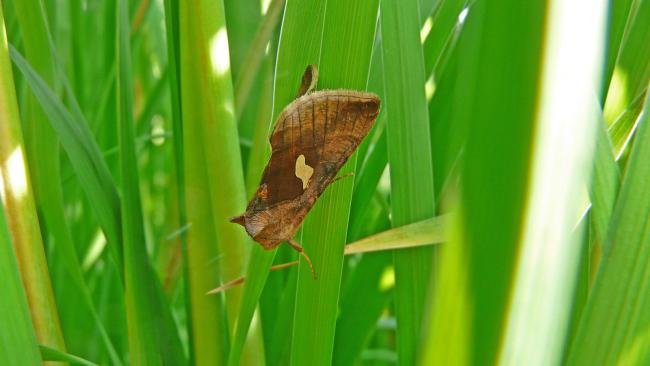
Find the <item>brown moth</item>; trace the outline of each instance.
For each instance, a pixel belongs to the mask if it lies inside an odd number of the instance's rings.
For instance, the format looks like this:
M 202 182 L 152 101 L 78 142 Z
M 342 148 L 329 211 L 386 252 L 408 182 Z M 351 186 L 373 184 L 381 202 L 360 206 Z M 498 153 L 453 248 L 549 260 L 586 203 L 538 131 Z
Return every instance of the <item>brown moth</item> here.
M 310 259 L 300 244 L 293 238 L 307 214 L 318 198 L 330 184 L 340 178 L 335 177 L 343 165 L 357 148 L 362 140 L 369 132 L 380 111 L 380 99 L 374 94 L 350 90 L 336 90 L 312 91 L 317 83 L 318 73 L 315 65 L 309 65 L 305 71 L 297 98 L 282 111 L 277 120 L 270 141 L 272 150 L 270 159 L 264 171 L 260 185 L 243 214 L 229 220 L 243 226 L 252 238 L 268 250 L 286 242 L 305 258 L 315 279 L 315 272 Z

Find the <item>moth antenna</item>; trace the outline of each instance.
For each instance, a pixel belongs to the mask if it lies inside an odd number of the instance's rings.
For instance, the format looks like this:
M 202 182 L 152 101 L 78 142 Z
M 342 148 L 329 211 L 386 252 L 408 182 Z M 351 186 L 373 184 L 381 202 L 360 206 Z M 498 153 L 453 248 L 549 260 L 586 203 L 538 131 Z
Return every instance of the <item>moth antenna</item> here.
M 311 260 L 307 254 L 305 252 L 303 247 L 296 241 L 292 238 L 288 240 L 287 239 L 287 243 L 295 250 L 305 259 L 309 266 L 314 280 L 317 279 L 316 273 Z
M 230 218 L 230 222 L 239 224 L 243 226 L 245 226 L 245 216 L 243 213 L 242 215 Z

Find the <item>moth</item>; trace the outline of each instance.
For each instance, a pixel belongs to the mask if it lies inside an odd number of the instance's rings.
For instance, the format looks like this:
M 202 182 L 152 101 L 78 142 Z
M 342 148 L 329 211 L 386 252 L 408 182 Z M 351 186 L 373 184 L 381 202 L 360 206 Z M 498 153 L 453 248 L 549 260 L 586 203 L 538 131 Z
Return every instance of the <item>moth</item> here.
M 337 177 L 337 173 L 367 135 L 375 122 L 380 111 L 380 100 L 376 94 L 350 90 L 332 90 L 314 91 L 318 77 L 318 71 L 315 65 L 309 65 L 303 75 L 301 86 L 296 99 L 284 108 L 280 114 L 270 137 L 271 157 L 263 173 L 259 187 L 248 204 L 245 212 L 229 221 L 242 225 L 248 234 L 265 249 L 270 250 L 285 242 L 298 252 L 307 262 L 315 279 L 315 272 L 311 260 L 299 243 L 293 238 L 307 214 L 321 195 L 330 184 L 343 177 Z

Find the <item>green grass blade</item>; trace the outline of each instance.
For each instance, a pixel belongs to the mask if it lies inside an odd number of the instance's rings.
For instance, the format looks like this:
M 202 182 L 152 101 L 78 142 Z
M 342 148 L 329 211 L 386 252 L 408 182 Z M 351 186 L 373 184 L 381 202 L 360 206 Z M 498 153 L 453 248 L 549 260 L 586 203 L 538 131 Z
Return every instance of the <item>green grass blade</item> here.
M 317 63 L 320 52 L 320 38 L 322 34 L 324 3 L 320 2 L 306 6 L 298 2 L 287 4 L 283 19 L 281 39 L 278 49 L 274 86 L 273 109 L 273 121 L 286 105 L 290 103 L 295 96 L 299 87 L 303 71 L 307 65 Z M 250 255 L 246 276 L 247 280 L 244 286 L 241 308 L 228 360 L 228 365 L 234 366 L 239 364 L 241 353 L 253 315 L 268 275 L 268 270 L 272 265 L 276 250 L 266 251 L 258 245 L 254 245 Z M 260 166 L 250 166 L 248 171 L 258 169 L 260 178 L 270 153 L 269 144 L 255 145 L 250 157 Z M 267 137 L 273 125 L 269 125 L 266 133 Z M 259 182 L 249 182 L 249 184 L 256 184 Z M 258 157 L 266 155 L 266 159 Z
M 22 74 L 49 117 L 50 122 L 55 130 L 61 143 L 69 158 L 81 184 L 87 196 L 93 200 L 94 212 L 111 246 L 112 252 L 118 265 L 121 263 L 121 238 L 119 197 L 109 171 L 95 140 L 87 137 L 92 135 L 87 129 L 87 125 L 84 121 L 74 117 L 63 105 L 53 92 L 15 49 L 11 49 L 11 56 L 13 61 Z
M 0 192 L 12 238 L 9 243 L 13 242 L 25 292 L 30 304 L 30 310 L 36 336 L 41 343 L 65 349 L 65 344 L 63 338 L 47 265 L 35 203 L 34 193 L 31 186 L 31 179 L 27 164 L 12 69 L 9 59 L 9 51 L 4 23 L 4 14 L 0 8 L 0 140 Z
M 435 203 L 428 114 L 424 89 L 425 77 L 423 53 L 419 35 L 417 2 L 388 0 L 381 3 L 381 22 L 385 88 L 385 108 L 387 116 L 388 158 L 391 170 L 391 199 L 393 226 L 400 226 L 434 216 Z M 394 252 L 395 276 L 395 310 L 397 322 L 397 345 L 398 361 L 400 365 L 413 365 L 416 361 L 417 347 L 421 340 L 423 313 L 431 271 L 434 261 L 433 248 L 413 248 Z
M 31 169 L 39 179 L 35 181 L 37 204 L 40 208 L 45 224 L 55 243 L 54 252 L 51 256 L 50 267 L 56 263 L 54 258 L 60 259 L 66 269 L 60 286 L 55 286 L 55 290 L 71 288 L 71 283 L 77 293 L 81 295 L 81 314 L 88 316 L 94 321 L 112 363 L 119 365 L 121 362 L 95 309 L 84 279 L 64 211 L 62 184 L 51 184 L 60 181 L 59 157 L 59 141 L 42 107 L 36 104 L 36 99 L 28 98 L 28 121 L 25 125 L 26 131 L 32 135 Z M 62 72 L 57 74 L 48 27 L 40 1 L 18 2 L 16 10 L 20 25 L 25 30 L 23 34 L 26 53 L 31 66 L 37 71 L 43 79 L 49 81 L 50 85 L 54 84 L 55 76 L 63 76 Z M 65 337 L 72 336 L 74 325 L 69 330 L 63 318 Z M 59 295 L 59 302 L 65 302 L 64 298 Z M 69 96 L 75 107 L 74 96 Z M 84 120 L 81 116 L 78 121 Z
M 293 329 L 291 359 L 292 364 L 301 365 L 310 363 L 323 365 L 332 363 L 332 356 L 343 260 L 343 250 L 346 240 L 353 181 L 353 179 L 338 181 L 329 187 L 319 199 L 306 219 L 303 227 L 302 244 L 311 257 L 314 264 L 318 279 L 313 280 L 307 266 L 302 259 L 300 264 Z M 367 86 L 378 8 L 378 1 L 368 1 L 356 4 L 345 0 L 329 0 L 324 11 L 324 23 L 321 43 L 319 88 L 326 89 L 344 88 L 363 91 Z M 343 168 L 339 174 L 343 175 L 356 169 L 356 155 L 353 155 Z
M 456 218 L 451 225 L 450 240 L 444 244 L 436 276 L 436 290 L 431 321 L 422 364 L 441 363 L 468 364 L 495 363 L 506 309 L 521 227 L 533 129 L 531 121 L 534 117 L 540 64 L 544 2 L 497 1 L 493 2 L 475 2 L 469 10 L 458 45 L 457 58 L 453 64 L 453 83 L 440 85 L 435 94 L 451 92 L 440 87 L 453 87 L 448 125 L 453 132 L 448 135 L 467 142 L 456 144 L 463 146 L 463 160 L 460 166 L 462 180 Z M 455 157 L 448 147 L 446 157 L 448 172 Z M 455 189 L 445 199 L 454 203 Z
M 599 96 L 599 101 L 602 106 L 605 101 L 605 96 L 610 84 L 620 47 L 624 34 L 625 27 L 629 18 L 631 7 L 635 0 L 617 0 L 611 2 L 609 12 L 609 24 L 607 45 L 606 52 L 606 63 L 604 72 L 603 83 Z
M 37 365 L 41 363 L 36 337 L 30 316 L 29 307 L 23 286 L 4 211 L 4 206 L 0 204 L 0 275 L 3 279 L 3 295 L 0 299 L 0 322 L 2 326 L 0 333 L 0 363 L 8 365 Z M 4 25 L 2 19 L 2 11 L 0 6 L 0 29 L 4 35 Z M 4 63 L 1 59 L 8 58 L 5 51 L 0 50 L 0 63 Z M 1 169 L 0 183 L 4 183 L 5 175 L 4 169 Z M 0 125 L 4 125 L 6 120 L 0 111 Z M 4 93 L 0 92 L 0 106 L 3 106 Z M 3 196 L 6 191 L 2 191 Z
M 432 25 L 428 35 L 423 44 L 425 63 L 425 74 L 427 77 L 433 73 L 439 72 L 439 68 L 442 64 L 443 57 L 447 48 L 457 36 L 457 26 L 459 23 L 459 15 L 463 9 L 467 4 L 467 0 L 441 0 L 434 12 L 432 19 Z M 437 82 L 441 76 L 436 74 L 434 77 Z
M 630 107 L 638 98 L 645 99 L 641 96 L 647 88 L 650 77 L 650 46 L 648 40 L 650 36 L 650 4 L 646 1 L 635 1 L 630 7 L 630 11 L 620 45 L 613 74 L 604 107 L 606 120 L 609 123 L 625 109 L 631 109 Z M 624 2 L 615 2 L 621 9 L 615 11 L 625 11 Z
M 371 335 L 375 331 L 377 323 L 389 302 L 392 296 L 393 283 L 386 278 L 390 278 L 392 263 L 392 253 L 387 251 L 364 255 L 344 276 L 345 280 L 342 284 L 339 315 L 337 320 L 333 359 L 333 365 L 352 365 L 359 360 L 363 349 L 369 342 Z M 387 213 L 382 206 L 375 201 L 371 206 L 373 219 L 368 221 L 373 227 L 366 226 L 366 230 L 373 232 L 390 228 L 390 223 Z
M 266 13 L 245 55 L 241 60 L 241 64 L 240 68 L 242 71 L 235 74 L 234 91 L 237 111 L 235 115 L 240 116 L 241 112 L 249 97 L 256 76 L 264 59 L 262 56 L 277 24 L 281 17 L 281 13 L 284 6 L 285 0 L 272 0 Z
M 181 364 L 185 362 L 177 331 L 158 280 L 155 276 L 147 254 L 139 184 L 138 166 L 135 151 L 135 140 L 133 122 L 133 95 L 129 33 L 129 20 L 126 1 L 118 0 L 116 13 L 117 19 L 116 45 L 117 69 L 116 75 L 117 111 L 119 132 L 122 217 L 122 228 L 124 248 L 124 267 L 125 297 L 129 334 L 130 362 L 137 365 L 174 364 Z
M 226 360 L 228 332 L 224 333 L 223 325 L 233 334 L 241 299 L 241 288 L 228 293 L 226 299 L 228 318 L 219 308 L 220 297 L 209 297 L 204 294 L 219 282 L 222 278 L 235 278 L 243 273 L 243 264 L 251 241 L 240 227 L 229 222 L 229 218 L 242 213 L 245 208 L 245 188 L 234 109 L 228 41 L 223 2 L 202 1 L 195 3 L 180 3 L 181 89 L 183 108 L 183 122 L 188 220 L 192 225 L 188 237 L 189 276 L 193 322 L 203 325 L 207 322 L 213 326 L 195 326 L 193 337 L 196 363 L 222 363 Z
M 621 364 L 640 365 L 650 363 L 650 352 L 648 352 L 648 328 L 650 324 L 650 258 L 650 233 L 648 229 L 650 222 L 650 192 L 647 188 L 647 183 L 650 179 L 650 167 L 647 163 L 650 158 L 650 98 L 647 97 L 643 114 L 624 177 L 619 196 L 614 210 L 609 238 L 609 250 L 603 258 L 587 304 L 575 339 L 571 347 L 568 361 L 568 365 L 601 364 Z
M 611 142 L 607 133 L 604 120 L 601 117 L 597 126 L 593 176 L 593 181 L 590 187 L 590 197 L 593 206 L 591 210 L 591 219 L 593 223 L 597 242 L 605 246 L 609 242 L 606 241 L 612 213 L 619 190 L 620 182 L 620 173 L 614 157 Z
M 410 248 L 444 242 L 447 240 L 446 231 L 449 224 L 449 218 L 444 215 L 401 226 L 372 235 L 348 244 L 345 248 L 345 255 L 358 253 L 362 253 L 385 250 Z
M 579 22 L 580 32 L 575 32 L 576 22 L 571 15 L 581 10 L 582 4 L 553 0 L 548 5 L 541 62 L 538 102 L 538 111 L 535 116 L 530 165 L 530 177 L 525 200 L 526 204 L 509 303 L 502 339 L 500 362 L 507 364 L 549 365 L 559 363 L 563 357 L 570 321 L 571 307 L 574 302 L 574 290 L 579 271 L 583 232 L 576 224 L 584 214 L 584 185 L 592 177 L 594 142 L 601 115 L 593 94 L 600 88 L 606 24 L 607 1 L 591 2 L 591 10 Z
M 68 363 L 72 365 L 94 366 L 98 364 L 89 361 L 80 357 L 67 353 L 49 347 L 43 346 L 39 346 L 40 353 L 44 361 L 59 361 Z
M 643 103 L 645 99 L 645 94 L 640 95 L 626 108 L 622 112 L 610 126 L 608 130 L 610 136 L 611 136 L 614 154 L 617 161 L 623 155 L 632 139 L 636 130 L 639 116 L 643 108 Z

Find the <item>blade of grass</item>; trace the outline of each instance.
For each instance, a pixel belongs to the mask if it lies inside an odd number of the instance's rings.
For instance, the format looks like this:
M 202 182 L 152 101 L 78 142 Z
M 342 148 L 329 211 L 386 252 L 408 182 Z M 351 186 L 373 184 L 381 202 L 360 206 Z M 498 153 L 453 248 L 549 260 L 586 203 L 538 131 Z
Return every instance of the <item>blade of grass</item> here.
M 8 365 L 17 365 L 21 364 L 36 365 L 41 363 L 36 337 L 30 315 L 30 311 L 23 285 L 21 281 L 21 277 L 4 211 L 4 205 L 0 205 L 0 274 L 3 280 L 3 295 L 0 299 L 0 322 L 2 326 L 0 333 L 0 363 Z M 0 70 L 5 71 L 1 64 L 9 62 L 5 51 L 0 50 Z M 2 16 L 2 9 L 0 5 L 0 32 L 4 35 L 4 24 Z M 0 177 L 0 186 L 4 186 L 5 175 L 3 168 Z M 0 126 L 7 124 L 2 112 L 0 112 Z M 4 107 L 4 93 L 0 90 L 0 106 Z M 3 189 L 0 193 L 4 196 L 7 193 Z M 1 136 L 7 136 L 3 130 Z M 4 155 L 0 151 L 0 158 Z M 7 61 L 1 61 L 4 57 Z
M 206 297 L 205 292 L 214 287 L 222 277 L 231 278 L 241 275 L 250 241 L 241 228 L 229 222 L 229 217 L 238 215 L 245 210 L 245 187 L 234 110 L 227 30 L 223 5 L 222 1 L 202 1 L 195 3 L 180 3 L 181 93 L 183 108 L 185 166 L 188 219 L 193 225 L 188 234 L 188 250 L 190 289 L 193 319 L 197 325 L 193 330 L 194 350 L 197 363 L 222 363 L 226 360 L 228 332 L 224 333 L 222 326 L 226 326 L 233 335 L 241 300 L 241 290 L 231 291 L 226 298 L 228 318 L 220 311 L 218 303 L 221 299 L 217 297 Z M 217 242 L 218 246 L 207 244 Z M 203 326 L 206 322 L 213 326 Z
M 460 175 L 462 179 L 459 192 L 450 191 L 447 205 L 458 204 L 449 240 L 444 246 L 440 261 L 440 270 L 436 271 L 436 291 L 427 341 L 422 349 L 427 351 L 422 360 L 422 364 L 449 363 L 462 364 L 495 363 L 504 319 L 520 233 L 533 129 L 531 122 L 535 111 L 544 14 L 544 1 L 522 3 L 506 0 L 494 2 L 475 2 L 469 10 L 458 43 L 457 55 L 452 58 L 454 68 L 448 70 L 451 83 L 437 87 L 436 93 L 451 92 L 448 126 L 455 128 L 450 135 L 460 138 L 456 148 L 463 151 Z M 457 158 L 449 147 L 443 159 L 449 167 Z M 454 195 L 460 193 L 460 198 L 455 202 Z
M 310 363 L 319 364 L 331 364 L 334 345 L 334 339 L 343 261 L 343 249 L 346 242 L 347 231 L 352 195 L 353 179 L 340 181 L 330 186 L 319 199 L 305 221 L 303 227 L 302 244 L 311 257 L 318 275 L 317 281 L 312 278 L 302 258 L 299 267 L 291 351 L 291 364 L 302 365 Z M 324 18 L 320 55 L 320 89 L 346 88 L 356 90 L 363 90 L 367 87 L 379 2 L 373 1 L 355 3 L 344 0 L 328 0 L 323 14 Z M 356 154 L 354 154 L 341 170 L 340 175 L 356 170 Z M 296 6 L 309 6 L 305 3 Z
M 650 167 L 647 163 L 650 158 L 650 97 L 646 99 L 642 118 L 625 173 L 619 196 L 614 210 L 609 237 L 608 252 L 604 255 L 576 336 L 572 344 L 567 364 L 572 365 L 595 364 L 644 364 L 650 360 L 647 344 L 648 340 L 647 330 L 650 324 L 650 280 L 650 233 L 648 229 L 650 222 L 650 192 L 647 188 L 647 183 L 650 178 Z
M 579 271 L 583 231 L 576 228 L 576 224 L 584 214 L 583 192 L 585 183 L 592 177 L 594 142 L 601 115 L 600 109 L 594 99 L 594 93 L 600 89 L 606 24 L 607 1 L 566 2 L 562 0 L 555 0 L 547 4 L 547 17 L 544 32 L 538 112 L 535 117 L 530 166 L 530 179 L 527 189 L 526 204 L 510 298 L 510 303 L 502 338 L 500 362 L 506 364 L 546 365 L 559 363 L 563 357 L 565 341 L 568 337 L 575 286 Z M 586 5 L 590 8 L 579 21 L 572 16 L 583 10 Z
M 442 71 L 439 68 L 442 64 L 444 52 L 453 39 L 457 37 L 459 20 L 459 15 L 463 9 L 467 4 L 468 0 L 441 0 L 434 12 L 432 16 L 432 25 L 428 35 L 423 44 L 425 63 L 425 76 L 429 76 L 434 72 L 434 77 L 437 83 L 440 78 L 439 72 Z
M 618 116 L 623 109 L 627 108 L 642 95 L 647 88 L 650 77 L 650 46 L 647 40 L 650 39 L 650 4 L 646 1 L 636 1 L 630 6 L 630 10 L 618 53 L 611 83 L 604 106 L 605 114 L 608 123 L 612 123 L 611 118 Z M 626 5 L 616 1 L 616 5 Z
M 599 99 L 600 105 L 604 105 L 606 94 L 609 88 L 617 58 L 619 54 L 620 46 L 624 36 L 624 31 L 629 18 L 631 7 L 635 0 L 617 0 L 611 2 L 609 9 L 608 35 L 606 51 L 606 62 L 602 86 L 599 95 Z
M 125 297 L 129 333 L 130 363 L 144 365 L 165 363 L 170 364 L 181 364 L 185 362 L 177 331 L 159 283 L 156 278 L 147 254 L 139 186 L 138 166 L 135 151 L 135 142 L 133 122 L 133 92 L 129 36 L 129 19 L 126 0 L 118 0 L 116 4 L 117 29 L 116 36 L 116 53 L 117 67 L 116 78 L 117 108 L 120 154 L 120 170 L 122 194 L 121 198 L 122 212 L 122 228 L 124 248 L 124 267 Z
M 29 302 L 31 315 L 37 339 L 41 343 L 66 349 L 61 329 L 44 250 L 31 182 L 31 178 L 25 157 L 25 151 L 13 76 L 4 24 L 4 14 L 0 8 L 0 140 L 0 190 L 3 204 L 7 214 L 7 220 L 11 233 L 15 251 L 25 292 Z
M 643 103 L 645 99 L 645 94 L 642 94 L 627 107 L 621 113 L 617 118 L 610 126 L 608 130 L 612 140 L 613 149 L 616 160 L 619 160 L 620 158 L 626 150 L 635 133 L 639 119 L 640 114 L 643 108 Z
M 11 48 L 11 58 L 22 74 L 48 115 L 49 120 L 56 132 L 70 160 L 82 187 L 88 197 L 92 199 L 94 212 L 109 242 L 113 244 L 110 247 L 116 263 L 121 267 L 121 239 L 119 198 L 113 180 L 99 148 L 85 122 L 67 110 L 53 92 L 15 49 Z
M 101 336 L 106 352 L 111 357 L 111 362 L 117 365 L 122 364 L 95 309 L 82 273 L 64 211 L 62 184 L 51 184 L 60 181 L 59 156 L 59 144 L 56 132 L 49 123 L 42 107 L 36 104 L 37 98 L 28 98 L 28 123 L 24 124 L 28 132 L 31 131 L 32 139 L 31 170 L 36 172 L 35 177 L 42 177 L 35 181 L 37 203 L 44 218 L 46 225 L 56 244 L 52 256 L 62 260 L 66 269 L 64 274 L 67 278 L 61 281 L 63 288 L 75 287 L 74 291 L 81 294 L 80 312 L 93 320 Z M 16 9 L 20 25 L 27 30 L 23 34 L 27 60 L 46 82 L 52 85 L 56 79 L 58 85 L 62 83 L 57 79 L 56 64 L 53 58 L 54 54 L 48 27 L 40 0 L 19 2 Z M 74 329 L 63 329 L 68 337 Z M 58 302 L 63 302 L 66 298 L 60 298 Z
M 428 114 L 424 88 L 425 80 L 424 60 L 418 24 L 418 6 L 416 0 L 404 1 L 387 0 L 381 2 L 381 24 L 387 120 L 388 153 L 391 181 L 391 199 L 393 228 L 434 216 L 435 203 Z M 415 365 L 418 345 L 421 341 L 423 314 L 431 272 L 434 262 L 434 252 L 432 248 L 412 248 L 394 252 L 395 278 L 395 312 L 397 323 L 397 342 L 398 364 L 403 365 Z
M 261 56 L 264 52 L 280 17 L 285 1 L 286 0 L 271 0 L 269 7 L 243 60 L 241 67 L 243 71 L 236 75 L 234 90 L 236 105 L 236 116 L 239 117 L 244 106 L 250 94 L 254 81 L 264 57 Z
M 176 198 L 178 209 L 179 228 L 187 228 L 178 233 L 180 239 L 182 262 L 183 299 L 185 304 L 186 330 L 189 345 L 188 354 L 189 364 L 195 364 L 193 325 L 193 319 L 191 315 L 191 299 L 190 294 L 187 232 L 190 227 L 187 220 L 186 190 L 184 156 L 184 139 L 182 115 L 181 84 L 180 49 L 179 0 L 165 0 L 165 24 L 167 47 L 167 55 L 169 75 L 169 82 L 172 117 L 172 128 L 174 136 L 174 162 L 177 191 Z
M 345 248 L 345 255 L 393 249 L 402 249 L 428 245 L 446 241 L 446 229 L 448 226 L 449 218 L 445 215 L 432 218 L 397 227 L 372 235 L 349 244 Z
M 287 4 L 285 8 L 275 73 L 273 105 L 273 120 L 269 121 L 265 135 L 268 136 L 274 120 L 281 111 L 294 98 L 299 87 L 302 73 L 307 65 L 316 63 L 319 57 L 323 22 L 324 3 L 320 2 L 306 6 L 301 6 L 300 2 Z M 237 326 L 228 358 L 228 365 L 233 366 L 238 365 L 243 347 L 253 315 L 268 275 L 268 270 L 271 266 L 277 249 L 266 251 L 258 245 L 254 245 L 251 251 L 246 274 L 247 280 L 244 286 L 241 308 L 237 322 Z M 251 171 L 257 171 L 261 173 L 271 152 L 267 143 L 260 145 L 254 145 L 251 154 L 251 160 L 260 165 L 254 166 L 249 166 L 249 178 Z M 259 182 L 249 182 L 249 184 L 256 184 Z
M 44 361 L 59 361 L 67 363 L 74 365 L 95 366 L 98 364 L 89 361 L 80 357 L 67 353 L 49 347 L 43 346 L 39 346 L 40 353 Z
M 590 197 L 593 206 L 591 210 L 591 217 L 596 235 L 596 241 L 602 245 L 608 245 L 606 241 L 612 213 L 616 199 L 618 195 L 620 182 L 620 173 L 615 161 L 611 142 L 607 133 L 605 123 L 601 116 L 599 119 L 596 134 L 596 143 L 594 155 L 593 183 L 590 186 Z
M 359 359 L 363 349 L 367 345 L 381 315 L 385 310 L 392 296 L 394 278 L 389 278 L 392 271 L 392 252 L 387 252 L 364 255 L 345 273 L 341 291 L 340 309 L 337 321 L 333 358 L 333 364 L 340 365 L 352 365 Z M 364 229 L 370 233 L 390 228 L 389 216 L 383 205 L 375 200 L 369 204 L 372 208 L 369 215 L 368 226 Z M 353 261 L 347 261 L 348 265 Z M 358 309 L 363 309 L 362 313 Z

